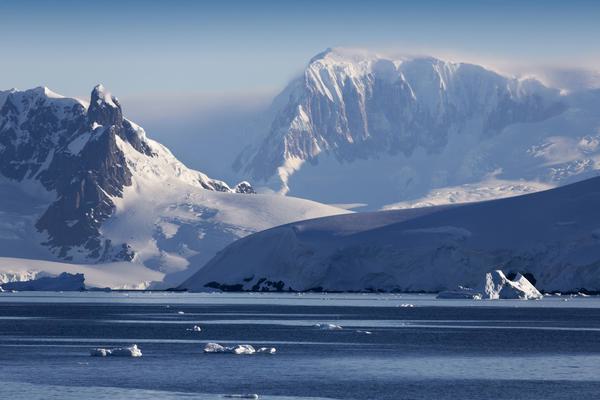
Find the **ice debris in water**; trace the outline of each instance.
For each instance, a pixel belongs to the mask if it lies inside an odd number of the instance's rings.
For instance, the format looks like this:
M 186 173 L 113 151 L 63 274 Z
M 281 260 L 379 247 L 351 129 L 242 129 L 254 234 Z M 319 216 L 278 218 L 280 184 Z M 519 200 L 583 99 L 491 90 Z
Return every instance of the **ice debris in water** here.
M 406 303 L 402 303 L 404 304 L 400 304 L 399 307 L 407 308 L 411 308 L 414 307 L 414 304 Z
M 197 325 L 195 325 L 191 328 L 185 329 L 188 331 L 201 332 L 201 327 Z
M 344 328 L 341 326 L 336 324 L 326 323 L 316 323 L 318 324 L 314 324 L 313 327 L 323 330 L 341 330 Z
M 178 314 L 181 315 L 185 314 L 184 311 L 178 311 Z
M 223 397 L 228 398 L 249 399 L 259 399 L 259 395 L 257 394 L 230 394 L 226 395 L 223 395 Z
M 141 349 L 138 348 L 136 344 L 129 347 L 108 349 L 104 348 L 96 348 L 91 350 L 90 353 L 91 356 L 102 357 L 106 357 L 110 356 L 117 357 L 141 357 L 142 355 Z
M 371 331 L 361 330 L 356 330 L 357 333 L 363 333 L 361 334 L 371 335 L 372 333 Z
M 204 348 L 204 353 L 227 353 L 239 355 L 251 355 L 257 353 L 272 354 L 276 354 L 276 348 L 272 347 L 262 347 L 256 350 L 253 346 L 246 344 L 242 344 L 230 347 L 223 346 L 219 344 L 210 342 L 206 344 Z

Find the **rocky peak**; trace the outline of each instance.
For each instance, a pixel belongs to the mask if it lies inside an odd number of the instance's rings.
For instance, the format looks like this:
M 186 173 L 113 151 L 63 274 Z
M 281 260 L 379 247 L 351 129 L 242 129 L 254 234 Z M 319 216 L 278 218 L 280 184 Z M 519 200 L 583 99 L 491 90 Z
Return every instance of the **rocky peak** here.
M 117 98 L 113 96 L 106 90 L 102 84 L 97 84 L 92 91 L 90 104 L 88 110 L 88 120 L 90 124 L 95 123 L 99 125 L 121 125 L 123 122 L 123 118 L 121 106 Z

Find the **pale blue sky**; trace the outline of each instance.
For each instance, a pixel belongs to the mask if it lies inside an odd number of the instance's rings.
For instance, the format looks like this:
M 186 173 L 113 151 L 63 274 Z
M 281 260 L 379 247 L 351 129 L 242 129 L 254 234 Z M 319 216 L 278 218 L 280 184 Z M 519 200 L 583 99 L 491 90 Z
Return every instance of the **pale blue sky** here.
M 121 98 L 155 94 L 181 95 L 203 93 L 240 93 L 274 91 L 283 87 L 288 80 L 301 69 L 310 57 L 328 47 L 339 46 L 426 53 L 502 65 L 565 65 L 599 69 L 600 47 L 600 2 L 583 0 L 559 1 L 428 0 L 414 1 L 242 1 L 238 0 L 204 1 L 179 0 L 159 2 L 149 1 L 105 0 L 101 2 L 8 0 L 0 2 L 0 48 L 2 52 L 0 88 L 27 88 L 44 84 L 63 94 L 85 96 L 96 82 L 102 82 Z

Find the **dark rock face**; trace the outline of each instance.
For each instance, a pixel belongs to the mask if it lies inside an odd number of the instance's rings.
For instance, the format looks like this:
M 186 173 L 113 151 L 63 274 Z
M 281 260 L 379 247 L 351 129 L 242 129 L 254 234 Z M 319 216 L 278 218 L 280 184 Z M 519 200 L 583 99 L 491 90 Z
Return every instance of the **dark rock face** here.
M 256 194 L 256 192 L 249 182 L 244 181 L 236 185 L 235 190 L 236 193 L 247 194 Z
M 123 197 L 124 188 L 132 184 L 133 173 L 129 163 L 139 155 L 149 158 L 160 157 L 160 151 L 147 140 L 143 129 L 124 118 L 120 102 L 99 84 L 92 91 L 89 106 L 81 101 L 60 96 L 45 88 L 39 88 L 23 91 L 0 92 L 0 176 L 48 191 L 48 206 L 35 223 L 35 228 L 45 236 L 42 244 L 46 246 L 57 256 L 66 260 L 80 260 L 84 262 L 131 261 L 135 255 L 128 243 L 113 243 L 102 235 L 99 228 L 115 211 L 114 199 Z M 224 182 L 210 178 L 197 171 L 197 184 L 205 189 L 224 192 L 253 193 L 253 187 L 245 181 L 232 189 Z
M 117 136 L 141 153 L 152 156 L 151 148 L 132 124 L 123 118 L 121 107 L 117 99 L 107 94 L 102 86 L 98 85 L 92 92 L 90 106 L 86 109 L 84 105 L 74 99 L 60 98 L 43 87 L 23 92 L 9 93 L 0 111 L 0 172 L 5 176 L 14 180 L 32 179 L 39 180 L 46 189 L 56 193 L 56 199 L 37 221 L 36 229 L 47 234 L 46 244 L 60 257 L 69 260 L 72 256 L 69 251 L 77 247 L 83 248 L 87 258 L 98 261 L 121 260 L 132 260 L 133 254 L 126 244 L 114 244 L 102 238 L 99 232 L 100 225 L 112 214 L 114 207 L 111 197 L 121 197 L 125 186 L 131 185 L 132 174 L 128 167 L 125 155 L 117 146 Z

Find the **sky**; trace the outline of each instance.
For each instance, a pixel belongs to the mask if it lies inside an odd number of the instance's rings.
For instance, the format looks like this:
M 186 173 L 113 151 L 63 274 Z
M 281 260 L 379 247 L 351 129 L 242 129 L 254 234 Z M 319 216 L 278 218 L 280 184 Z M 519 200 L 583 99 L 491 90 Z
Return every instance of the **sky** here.
M 526 73 L 544 68 L 568 69 L 559 75 L 563 80 L 586 81 L 585 75 L 569 73 L 571 68 L 600 70 L 600 0 L 553 0 L 537 1 L 515 0 L 426 0 L 412 1 L 296 0 L 220 0 L 216 1 L 184 0 L 98 0 L 0 0 L 0 89 L 46 86 L 63 95 L 87 99 L 94 84 L 101 83 L 120 99 L 125 115 L 145 128 L 149 135 L 165 144 L 184 162 L 211 175 L 231 179 L 221 157 L 215 157 L 214 146 L 235 146 L 256 116 L 291 79 L 299 74 L 312 56 L 330 47 L 360 48 L 383 53 L 433 55 L 453 61 L 476 62 L 500 72 Z
M 0 47 L 2 54 L 0 89 L 23 88 L 45 85 L 60 93 L 71 96 L 86 96 L 95 83 L 102 82 L 120 97 L 159 95 L 183 97 L 201 93 L 210 98 L 228 94 L 269 93 L 279 90 L 316 54 L 329 47 L 356 47 L 382 51 L 430 54 L 467 61 L 480 61 L 485 64 L 573 66 L 600 69 L 600 2 L 585 0 L 506 1 L 484 0 L 357 1 L 347 0 L 314 1 L 236 0 L 202 1 L 183 0 L 159 1 L 146 0 L 60 1 L 5 0 L 0 3 Z

